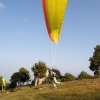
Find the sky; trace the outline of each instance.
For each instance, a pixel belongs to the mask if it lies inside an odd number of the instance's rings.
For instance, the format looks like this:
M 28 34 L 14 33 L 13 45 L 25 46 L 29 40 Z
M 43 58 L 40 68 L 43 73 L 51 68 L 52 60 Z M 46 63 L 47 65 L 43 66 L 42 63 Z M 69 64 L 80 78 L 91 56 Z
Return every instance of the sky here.
M 48 35 L 45 23 L 42 6 L 42 0 L 0 0 L 0 74 L 4 73 L 3 74 L 3 76 L 9 81 L 11 76 L 14 72 L 18 72 L 21 67 L 23 67 L 30 71 L 31 75 L 31 79 L 33 79 L 33 73 L 31 70 L 32 66 L 39 61 L 41 61 L 45 62 L 47 66 L 51 68 L 52 66 L 52 43 L 49 38 Z M 81 71 L 84 71 L 93 76 L 93 72 L 89 69 L 90 61 L 89 63 L 89 58 L 93 56 L 94 48 L 96 45 L 100 45 L 100 0 L 69 0 L 67 8 L 65 14 L 63 23 L 60 37 L 59 42 L 57 45 L 56 52 L 55 63 L 54 68 L 56 68 L 60 70 L 63 76 L 66 72 L 67 72 L 72 74 L 76 76 L 78 76 Z

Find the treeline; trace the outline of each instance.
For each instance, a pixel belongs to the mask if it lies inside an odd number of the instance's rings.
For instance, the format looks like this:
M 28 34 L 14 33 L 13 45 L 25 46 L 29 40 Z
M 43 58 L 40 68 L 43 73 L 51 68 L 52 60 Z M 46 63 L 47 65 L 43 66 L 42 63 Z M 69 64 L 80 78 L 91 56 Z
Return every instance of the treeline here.
M 78 76 L 76 77 L 70 73 L 66 72 L 64 76 L 61 75 L 59 70 L 55 69 L 54 71 L 56 71 L 56 73 L 60 73 L 59 74 L 57 78 L 59 81 L 63 82 L 82 79 L 86 78 L 84 79 L 97 78 L 100 74 L 100 70 L 97 69 L 100 69 L 100 45 L 97 45 L 94 49 L 93 56 L 89 58 L 90 64 L 90 66 L 89 67 L 91 71 L 93 71 L 95 76 L 92 76 L 88 74 L 88 73 L 84 71 L 80 72 Z M 11 77 L 10 79 L 10 83 L 8 83 L 6 84 L 6 88 L 13 88 L 17 86 L 24 85 L 25 82 L 27 82 L 31 81 L 33 84 L 33 80 L 31 80 L 30 72 L 25 68 L 23 67 L 21 68 L 20 68 L 18 72 L 14 72 Z M 46 76 L 46 72 L 48 68 L 46 64 L 44 62 L 40 61 L 36 63 L 35 63 L 31 69 L 34 75 L 40 78 L 44 77 Z M 45 83 L 52 83 L 52 79 L 49 75 L 49 77 L 47 77 Z M 1 84 L 3 84 L 2 81 L 2 75 L 0 78 L 0 87 L 1 89 L 3 85 Z
M 16 86 L 20 86 L 19 87 L 24 85 L 25 82 L 29 83 L 29 82 L 33 83 L 33 79 L 31 79 L 31 77 L 30 73 L 26 68 L 22 67 L 21 67 L 18 72 L 14 72 L 10 78 L 10 83 L 6 83 L 6 87 L 3 87 L 7 89 L 10 88 L 15 88 Z M 45 77 L 46 76 L 46 72 L 48 67 L 47 66 L 44 62 L 40 61 L 37 63 L 35 63 L 31 69 L 34 75 L 35 75 L 40 78 Z M 0 87 L 1 89 L 3 85 L 2 78 L 4 77 L 0 76 Z
M 18 72 L 14 72 L 11 77 L 10 79 L 10 83 L 6 83 L 6 89 L 16 88 L 14 87 L 18 86 L 23 86 L 25 82 L 27 82 L 27 84 L 33 86 L 33 80 L 31 80 L 30 72 L 25 68 L 23 67 L 21 68 L 20 68 Z M 57 73 L 57 79 L 62 82 L 70 81 L 74 80 L 85 79 L 97 78 L 97 76 L 92 76 L 88 74 L 88 73 L 84 71 L 80 72 L 78 76 L 76 78 L 73 74 L 66 72 L 65 75 L 62 76 L 59 70 L 55 69 L 51 69 Z M 46 76 L 45 74 L 48 69 L 48 68 L 44 62 L 40 61 L 37 63 L 35 63 L 31 69 L 35 75 L 36 75 L 41 78 L 46 77 Z M 52 82 L 52 77 L 49 75 L 46 79 L 44 83 L 45 84 L 51 84 Z M 0 77 L 0 88 L 2 88 L 2 80 L 1 82 L 2 77 Z M 32 83 L 28 84 L 30 82 Z

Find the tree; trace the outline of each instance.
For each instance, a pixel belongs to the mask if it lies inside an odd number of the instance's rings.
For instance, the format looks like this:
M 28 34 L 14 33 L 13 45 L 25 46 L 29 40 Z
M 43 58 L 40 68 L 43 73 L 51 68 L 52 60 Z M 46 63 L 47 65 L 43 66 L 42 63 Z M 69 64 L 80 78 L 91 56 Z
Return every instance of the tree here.
M 15 82 L 15 83 L 19 81 L 21 81 L 21 76 L 20 72 L 16 72 L 12 74 L 14 75 L 11 76 L 10 82 Z
M 99 66 L 100 66 L 100 45 L 97 45 L 94 49 L 93 57 L 90 57 L 89 62 L 90 60 L 90 67 L 89 65 L 90 70 L 95 71 L 97 71 Z
M 28 70 L 23 67 L 19 69 L 19 72 L 21 76 L 20 78 L 22 83 L 23 82 L 24 85 L 24 82 L 29 81 L 30 77 L 30 74 Z
M 20 89 L 20 87 L 21 75 L 19 72 L 17 72 L 13 73 L 13 75 L 11 77 L 10 82 L 11 82 L 9 86 L 11 88 L 15 88 L 17 85 L 17 81 L 19 84 L 18 83 Z
M 47 67 L 45 63 L 41 61 L 37 62 L 39 63 L 35 63 L 31 69 L 34 73 L 35 75 L 36 76 L 40 78 L 47 76 L 46 75 Z
M 58 69 L 54 69 L 53 67 L 52 71 L 56 73 L 57 77 L 58 77 L 62 76 L 60 71 Z
M 0 76 L 0 89 L 2 86 L 2 76 Z
M 24 85 L 24 82 L 28 81 L 30 78 L 30 74 L 28 70 L 23 67 L 19 69 L 19 72 L 12 73 L 14 74 L 12 75 L 10 81 L 15 84 L 16 83 L 18 82 L 19 86 L 20 86 L 21 81 Z
M 44 78 L 46 76 L 47 68 L 46 64 L 43 62 L 42 61 L 39 61 L 38 63 L 35 63 L 31 69 L 34 72 L 34 82 L 33 82 L 36 87 L 37 85 L 41 84 L 45 78 Z M 42 79 L 40 83 L 40 79 Z M 43 78 L 43 79 L 42 78 Z

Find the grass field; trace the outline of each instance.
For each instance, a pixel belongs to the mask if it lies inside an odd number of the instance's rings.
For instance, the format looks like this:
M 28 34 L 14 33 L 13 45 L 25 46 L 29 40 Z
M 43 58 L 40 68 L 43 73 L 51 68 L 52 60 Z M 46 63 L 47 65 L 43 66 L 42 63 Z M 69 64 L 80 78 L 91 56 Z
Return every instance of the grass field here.
M 6 90 L 4 93 L 0 93 L 0 100 L 100 100 L 100 78 L 96 78 L 98 79 L 87 79 L 77 80 L 65 82 L 61 85 L 57 85 L 57 88 L 53 88 L 53 84 L 44 84 L 40 86 L 36 87 L 31 87 L 31 88 L 27 86 L 28 87 L 21 87 L 21 90 L 18 90 L 14 92 L 9 92 L 8 94 Z

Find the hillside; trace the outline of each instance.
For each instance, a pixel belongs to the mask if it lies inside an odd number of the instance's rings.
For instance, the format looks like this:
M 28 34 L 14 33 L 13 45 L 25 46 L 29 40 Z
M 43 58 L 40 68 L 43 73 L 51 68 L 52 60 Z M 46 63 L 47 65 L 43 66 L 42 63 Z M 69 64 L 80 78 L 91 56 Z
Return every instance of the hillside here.
M 86 79 L 71 81 L 65 82 L 61 85 L 57 85 L 57 88 L 53 88 L 53 84 L 44 84 L 40 86 L 36 87 L 34 87 L 32 86 L 31 88 L 27 86 L 28 87 L 22 87 L 21 90 L 18 90 L 14 92 L 7 93 L 7 91 L 3 92 L 5 93 L 0 93 L 0 100 L 100 100 L 100 78 L 96 78 L 98 79 Z

